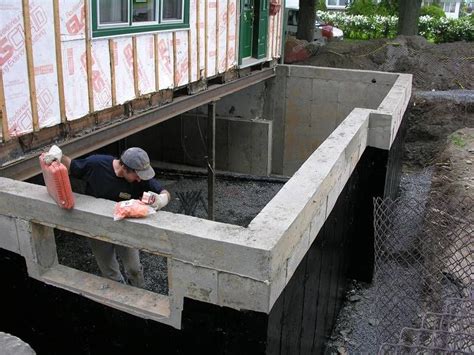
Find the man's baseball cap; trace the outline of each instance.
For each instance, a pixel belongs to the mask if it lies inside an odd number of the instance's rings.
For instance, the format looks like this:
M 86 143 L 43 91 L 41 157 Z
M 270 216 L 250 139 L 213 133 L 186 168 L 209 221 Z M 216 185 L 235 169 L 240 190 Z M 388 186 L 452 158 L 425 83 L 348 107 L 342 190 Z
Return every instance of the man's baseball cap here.
M 128 167 L 134 170 L 138 176 L 142 180 L 150 180 L 155 176 L 155 172 L 150 164 L 150 160 L 147 153 L 142 149 L 137 147 L 133 147 L 128 149 L 123 153 L 121 157 L 121 161 Z

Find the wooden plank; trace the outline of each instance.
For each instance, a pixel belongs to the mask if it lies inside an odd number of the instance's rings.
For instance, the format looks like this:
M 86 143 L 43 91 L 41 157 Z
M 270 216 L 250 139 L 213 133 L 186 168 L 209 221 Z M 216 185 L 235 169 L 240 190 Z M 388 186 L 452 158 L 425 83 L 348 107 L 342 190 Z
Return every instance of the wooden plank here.
M 115 65 L 116 67 L 115 58 L 115 43 L 113 39 L 109 39 L 108 41 L 109 47 L 110 66 L 111 84 L 111 88 L 112 106 L 116 106 L 116 80 Z
M 6 141 L 10 140 L 10 136 L 8 126 L 8 115 L 7 117 L 5 98 L 4 91 L 3 76 L 3 72 L 1 68 L 0 69 L 0 106 L 1 114 L 0 118 L 1 122 L 2 134 L 1 139 L 2 137 L 2 142 L 6 142 Z
M 160 35 L 156 34 L 154 36 L 154 46 L 155 66 L 155 90 L 158 91 L 159 91 L 159 53 L 158 49 L 159 41 L 159 36 Z
M 270 354 L 279 355 L 281 352 L 282 326 L 283 323 L 285 298 L 285 292 L 283 291 L 280 295 L 277 300 L 273 306 L 268 318 L 267 341 L 267 345 L 266 354 Z
M 32 47 L 31 24 L 29 5 L 29 0 L 22 0 L 23 16 L 24 23 L 25 41 L 25 45 L 27 64 L 29 87 L 30 102 L 32 115 L 32 119 L 33 131 L 39 131 L 39 121 L 37 101 L 36 94 L 36 90 L 34 68 L 34 64 Z
M 59 103 L 61 123 L 65 123 L 67 121 L 65 105 L 64 81 L 63 76 L 63 68 L 62 53 L 60 35 L 60 27 L 59 4 L 59 0 L 53 0 L 53 11 L 54 21 L 55 41 L 56 63 L 57 70 L 58 92 Z
M 137 45 L 137 41 L 136 36 L 132 36 L 132 42 L 133 62 L 133 75 L 134 85 L 135 97 L 139 97 L 140 95 L 139 87 L 138 83 L 139 79 L 138 70 L 138 62 Z
M 87 20 L 83 22 L 85 22 L 86 59 L 87 82 L 88 88 L 89 113 L 94 113 L 94 98 L 93 100 L 94 95 L 93 91 L 92 74 L 92 43 L 91 38 L 89 21 Z M 84 1 L 84 13 L 85 19 L 89 19 L 90 17 L 90 5 L 89 1 Z
M 207 34 L 208 18 L 208 0 L 205 0 L 205 14 L 204 29 L 205 49 L 205 64 L 204 73 L 205 78 L 209 77 L 208 76 L 208 38 Z
M 197 42 L 197 80 L 198 82 L 201 78 L 200 58 L 200 47 L 201 49 L 200 42 L 200 7 L 199 0 L 196 0 L 196 22 Z
M 318 236 L 310 248 L 307 255 L 307 269 L 305 279 L 305 291 L 302 324 L 301 341 L 299 351 L 300 354 L 310 354 L 313 346 L 317 317 L 316 319 L 319 302 L 318 294 L 320 286 L 322 250 L 321 249 L 321 240 Z

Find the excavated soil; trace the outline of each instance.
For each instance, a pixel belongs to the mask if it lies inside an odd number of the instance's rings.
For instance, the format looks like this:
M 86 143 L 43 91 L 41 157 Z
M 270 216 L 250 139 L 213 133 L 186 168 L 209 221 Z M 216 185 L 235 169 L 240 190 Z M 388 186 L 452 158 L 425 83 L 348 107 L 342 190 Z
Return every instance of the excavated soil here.
M 407 121 L 407 133 L 404 146 L 403 159 L 403 174 L 400 186 L 400 199 L 422 199 L 428 196 L 441 196 L 456 201 L 474 197 L 474 173 L 473 169 L 474 155 L 474 43 L 458 42 L 434 45 L 421 37 L 399 37 L 392 40 L 346 41 L 332 42 L 318 49 L 316 55 L 298 64 L 341 68 L 409 73 L 413 75 L 413 94 L 408 108 Z M 376 320 L 370 317 L 376 291 L 373 284 L 365 284 L 352 280 L 345 301 L 332 335 L 327 344 L 327 353 L 376 353 L 378 349 L 368 347 L 376 332 Z

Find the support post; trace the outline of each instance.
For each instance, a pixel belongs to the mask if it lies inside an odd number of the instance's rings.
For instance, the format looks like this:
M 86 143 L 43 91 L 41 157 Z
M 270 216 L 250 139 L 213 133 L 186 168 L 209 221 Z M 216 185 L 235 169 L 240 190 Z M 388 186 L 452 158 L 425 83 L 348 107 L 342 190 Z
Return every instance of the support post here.
M 208 113 L 207 136 L 207 141 L 208 149 L 207 156 L 208 178 L 208 220 L 214 220 L 214 201 L 215 193 L 214 195 L 215 183 L 215 139 L 216 117 L 215 110 L 216 112 L 216 102 L 214 101 L 208 104 Z

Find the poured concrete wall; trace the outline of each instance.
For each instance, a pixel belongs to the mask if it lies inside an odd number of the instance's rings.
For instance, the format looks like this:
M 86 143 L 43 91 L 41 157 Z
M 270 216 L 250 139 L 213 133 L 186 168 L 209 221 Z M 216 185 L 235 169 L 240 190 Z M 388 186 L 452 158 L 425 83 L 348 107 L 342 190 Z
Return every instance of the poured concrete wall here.
M 394 85 L 399 75 L 390 73 L 302 66 L 282 66 L 277 67 L 277 77 L 274 81 L 269 97 L 273 97 L 268 115 L 274 122 L 273 149 L 273 172 L 277 174 L 292 175 L 310 155 L 336 128 L 348 115 L 355 108 L 377 109 Z
M 299 89 L 302 72 L 313 82 L 323 76 L 321 68 L 304 68 L 285 66 L 279 69 L 278 79 L 274 84 L 273 104 L 264 104 L 263 113 L 273 111 L 273 142 L 280 142 L 272 161 L 278 161 L 284 173 L 294 173 L 292 177 L 246 228 L 161 211 L 143 220 L 128 220 L 117 222 L 112 221 L 113 202 L 78 195 L 75 209 L 69 212 L 58 209 L 47 194 L 45 188 L 0 177 L 0 229 L 9 234 L 0 239 L 0 247 L 13 251 L 19 251 L 27 259 L 28 273 L 39 280 L 86 296 L 110 306 L 180 328 L 184 298 L 236 309 L 244 309 L 269 314 L 318 236 L 367 148 L 389 151 L 396 136 L 411 93 L 411 75 L 374 73 L 346 70 L 338 72 L 342 79 L 345 73 L 352 84 L 338 84 L 340 92 L 348 92 L 358 77 L 371 87 L 373 76 L 387 91 L 385 98 L 370 103 L 371 108 L 352 107 L 350 112 L 315 150 L 309 153 L 307 148 L 300 150 L 302 145 L 288 138 L 298 130 L 302 140 L 311 145 L 316 134 L 307 134 L 305 129 L 314 117 L 302 108 L 297 116 L 292 108 L 292 100 L 306 107 L 314 99 L 315 89 L 302 100 L 289 93 Z M 169 285 L 169 296 L 156 296 L 149 292 L 115 284 L 111 281 L 76 271 L 57 264 L 54 245 L 51 241 L 51 227 L 73 231 L 78 234 L 165 255 L 168 259 Z M 297 87 L 290 91 L 289 80 Z M 119 297 L 126 293 L 128 303 Z M 328 74 L 327 81 L 337 76 Z M 241 136 L 244 141 L 249 137 Z

